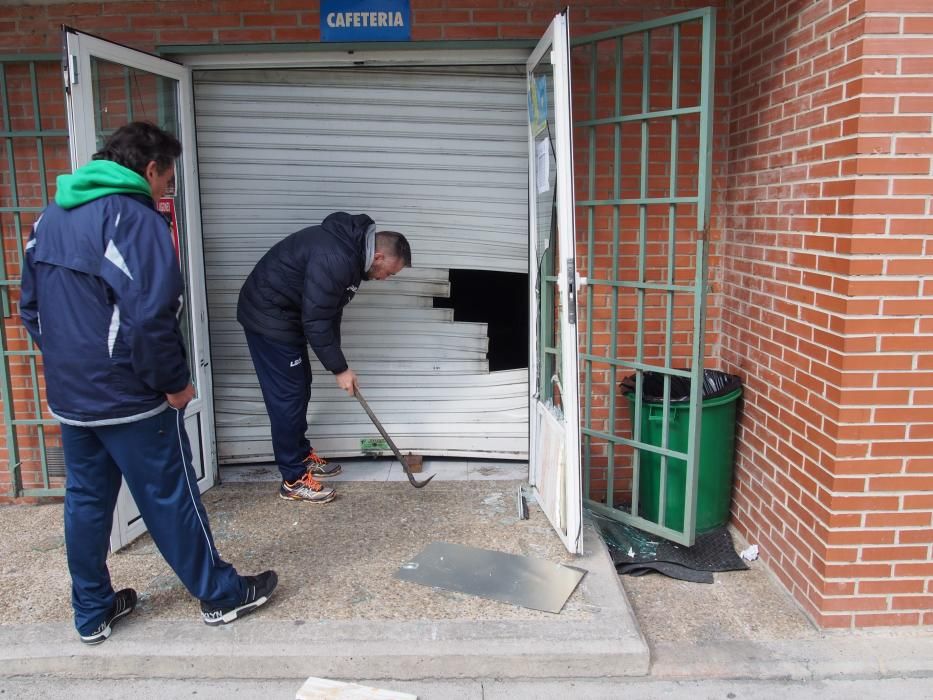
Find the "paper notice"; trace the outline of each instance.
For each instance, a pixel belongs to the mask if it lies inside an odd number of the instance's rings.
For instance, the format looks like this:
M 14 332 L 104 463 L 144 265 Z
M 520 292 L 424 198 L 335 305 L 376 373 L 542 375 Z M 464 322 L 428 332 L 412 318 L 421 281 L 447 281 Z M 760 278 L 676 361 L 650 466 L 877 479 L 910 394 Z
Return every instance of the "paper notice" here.
M 549 190 L 550 147 L 548 138 L 543 138 L 536 142 L 536 159 L 535 168 L 537 193 L 543 193 Z

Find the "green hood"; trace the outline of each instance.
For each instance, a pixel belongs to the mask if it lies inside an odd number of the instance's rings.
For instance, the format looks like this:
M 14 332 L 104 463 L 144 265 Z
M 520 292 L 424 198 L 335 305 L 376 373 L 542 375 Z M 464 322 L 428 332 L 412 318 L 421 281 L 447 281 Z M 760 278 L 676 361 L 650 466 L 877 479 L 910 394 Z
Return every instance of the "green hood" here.
M 147 180 L 137 173 L 115 162 L 104 160 L 95 160 L 77 169 L 74 173 L 58 176 L 55 203 L 65 209 L 70 209 L 105 196 L 115 194 L 138 194 L 152 197 L 151 188 Z

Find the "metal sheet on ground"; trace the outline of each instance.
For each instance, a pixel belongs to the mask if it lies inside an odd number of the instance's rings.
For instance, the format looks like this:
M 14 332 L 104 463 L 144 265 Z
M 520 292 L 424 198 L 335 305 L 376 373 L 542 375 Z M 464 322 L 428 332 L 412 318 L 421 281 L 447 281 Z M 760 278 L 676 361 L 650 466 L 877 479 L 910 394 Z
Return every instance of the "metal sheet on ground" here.
M 459 592 L 552 613 L 559 613 L 585 574 L 585 570 L 538 559 L 449 543 L 436 542 L 430 544 L 412 560 L 404 564 L 395 574 L 395 578 L 427 586 Z

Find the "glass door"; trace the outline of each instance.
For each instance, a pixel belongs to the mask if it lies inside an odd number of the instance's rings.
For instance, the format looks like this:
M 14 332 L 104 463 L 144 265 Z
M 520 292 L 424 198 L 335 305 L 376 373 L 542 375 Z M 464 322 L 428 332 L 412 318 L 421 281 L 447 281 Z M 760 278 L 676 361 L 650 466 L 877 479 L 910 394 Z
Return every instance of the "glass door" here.
M 531 337 L 529 382 L 530 404 L 529 480 L 538 501 L 566 547 L 571 553 L 581 552 L 582 512 L 577 350 L 576 301 L 577 280 L 574 246 L 575 241 L 571 125 L 569 46 L 566 12 L 556 16 L 527 62 L 529 173 L 529 266 Z

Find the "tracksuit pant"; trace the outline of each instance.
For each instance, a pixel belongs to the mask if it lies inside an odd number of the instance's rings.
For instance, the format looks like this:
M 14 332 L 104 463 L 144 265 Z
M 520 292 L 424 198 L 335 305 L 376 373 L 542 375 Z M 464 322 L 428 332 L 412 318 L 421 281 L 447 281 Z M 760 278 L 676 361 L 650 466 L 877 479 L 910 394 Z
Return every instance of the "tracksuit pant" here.
M 245 331 L 247 342 L 270 421 L 274 457 L 284 480 L 290 482 L 297 480 L 305 474 L 307 466 L 304 462 L 312 448 L 306 434 L 308 428 L 307 415 L 312 378 L 307 345 L 298 346 L 281 343 L 250 331 Z
M 245 584 L 232 565 L 222 560 L 215 547 L 191 462 L 191 451 L 183 420 L 183 412 L 169 408 L 155 416 L 129 423 L 88 427 L 61 425 L 66 465 L 66 491 L 64 507 L 64 523 L 68 566 L 72 580 L 72 603 L 75 614 L 75 624 L 80 634 L 90 634 L 104 618 L 114 601 L 114 592 L 106 562 L 115 506 L 121 482 L 125 481 L 158 549 L 192 596 L 217 607 L 233 607 L 245 597 Z

